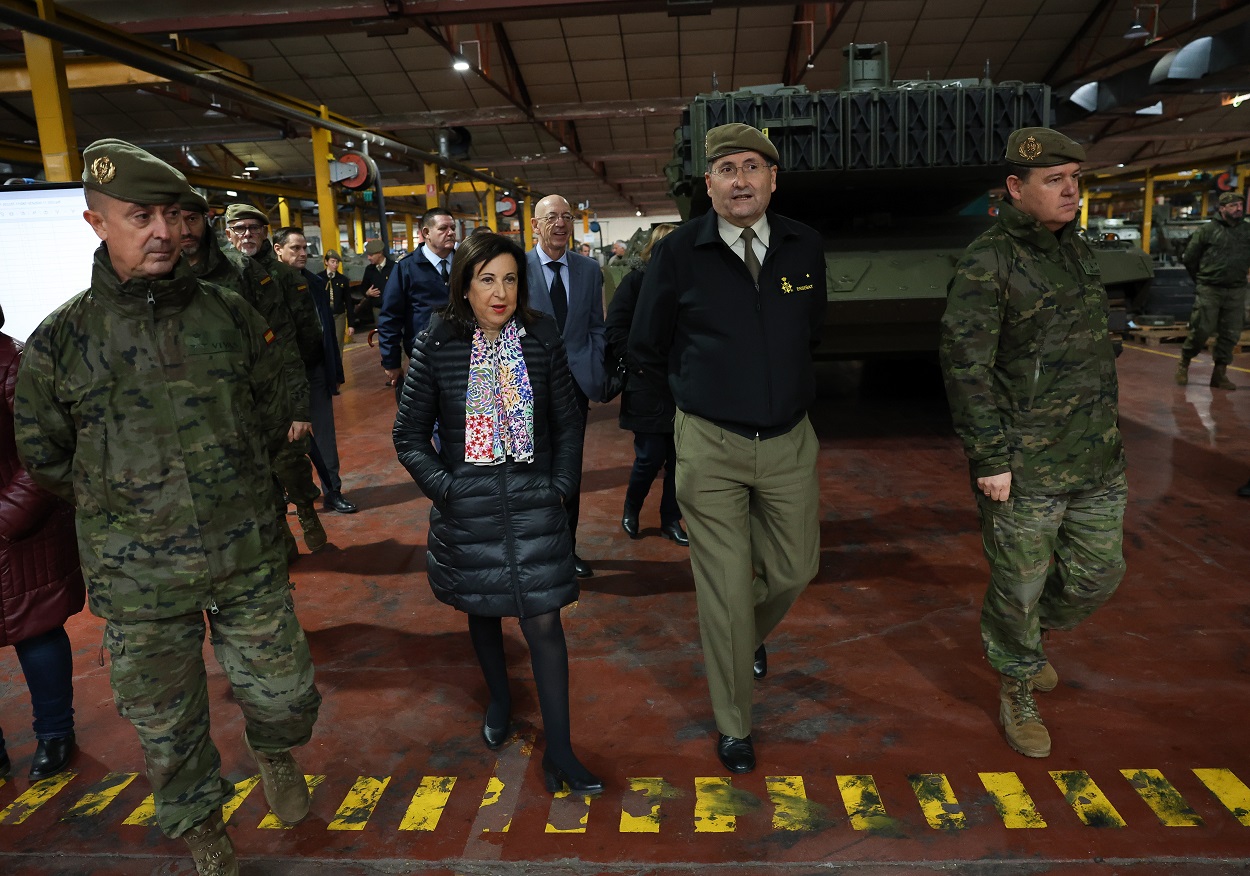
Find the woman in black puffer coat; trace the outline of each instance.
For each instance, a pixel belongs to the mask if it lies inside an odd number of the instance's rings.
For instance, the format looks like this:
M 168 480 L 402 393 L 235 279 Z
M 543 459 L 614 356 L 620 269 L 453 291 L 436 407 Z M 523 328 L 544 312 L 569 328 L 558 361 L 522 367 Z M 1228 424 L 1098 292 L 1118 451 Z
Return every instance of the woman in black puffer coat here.
M 437 599 L 469 614 L 469 631 L 491 698 L 481 732 L 487 747 L 497 749 L 508 737 L 511 704 L 501 624 L 502 617 L 518 617 L 530 651 L 546 739 L 543 767 L 549 791 L 556 792 L 566 783 L 574 793 L 601 793 L 603 784 L 578 761 L 571 748 L 568 697 L 568 662 L 560 609 L 578 599 L 570 532 L 562 503 L 578 484 L 581 468 L 582 422 L 562 341 L 553 319 L 528 308 L 524 252 L 506 238 L 493 234 L 472 235 L 458 248 L 451 268 L 449 304 L 417 338 L 401 396 L 393 436 L 399 459 L 432 502 L 428 543 L 428 580 Z M 431 443 L 436 422 L 441 450 Z

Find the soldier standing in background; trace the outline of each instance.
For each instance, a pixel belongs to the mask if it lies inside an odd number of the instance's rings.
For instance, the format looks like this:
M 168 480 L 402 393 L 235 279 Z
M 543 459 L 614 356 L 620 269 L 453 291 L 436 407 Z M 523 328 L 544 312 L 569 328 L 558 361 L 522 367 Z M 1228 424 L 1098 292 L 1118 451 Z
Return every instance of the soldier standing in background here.
M 294 325 L 296 343 L 305 369 L 321 361 L 323 351 L 320 323 L 304 277 L 277 259 L 270 241 L 264 235 L 268 225 L 268 216 L 250 205 L 237 203 L 227 208 L 226 219 L 230 241 L 235 248 L 265 269 L 281 294 Z M 279 496 L 278 505 L 289 557 L 293 560 L 297 553 L 295 542 L 285 521 L 287 499 L 295 504 L 306 546 L 312 553 L 320 550 L 327 544 L 327 537 L 315 507 L 320 492 L 313 482 L 308 457 L 311 445 L 311 420 L 292 423 L 288 442 L 273 459 L 273 469 L 286 495 L 285 499 Z
M 991 578 L 981 612 L 982 642 L 989 662 L 1000 675 L 1000 715 L 1010 747 L 1029 757 L 1046 757 L 1052 742 L 1032 694 L 1054 689 L 1059 678 L 1042 650 L 1042 631 L 1071 629 L 1111 597 L 1124 576 L 1123 521 L 1127 496 L 1124 453 L 1118 426 L 1118 386 L 1114 350 L 1107 327 L 1107 300 L 1094 256 L 1076 231 L 1082 146 L 1050 128 L 1024 128 L 1011 133 L 1006 154 L 1010 203 L 1002 204 L 995 224 L 968 247 L 952 281 L 941 327 L 940 356 L 954 424 L 968 458 Z
M 245 718 L 244 744 L 255 758 L 270 808 L 284 823 L 297 823 L 309 813 L 310 793 L 289 749 L 309 741 L 320 703 L 306 637 L 295 615 L 272 502 L 270 454 L 285 443 L 292 416 L 274 333 L 243 298 L 176 269 L 183 226 L 178 203 L 188 184 L 178 171 L 128 142 L 99 140 L 84 151 L 85 218 L 103 242 L 96 252 L 90 288 L 56 310 L 32 334 L 19 370 L 15 406 L 15 438 L 25 466 L 37 482 L 76 506 L 77 539 L 92 612 L 104 619 L 116 707 L 139 732 L 159 825 L 168 836 L 186 839 L 200 874 L 238 875 L 238 865 L 222 819 L 222 806 L 234 796 L 234 786 L 221 776 L 220 756 L 209 735 L 209 704 L 203 653 L 206 611 L 214 650 Z
M 1182 261 L 1196 285 L 1195 300 L 1189 321 L 1189 334 L 1184 343 L 1175 378 L 1178 385 L 1187 385 L 1189 363 L 1204 349 L 1210 335 L 1217 335 L 1213 352 L 1214 367 L 1210 382 L 1212 388 L 1235 390 L 1237 386 L 1227 377 L 1226 370 L 1232 359 L 1234 346 L 1239 342 L 1244 320 L 1247 289 L 1247 272 L 1250 268 L 1250 222 L 1243 217 L 1245 195 L 1227 191 L 1219 196 L 1217 215 L 1194 234 L 1186 247 Z

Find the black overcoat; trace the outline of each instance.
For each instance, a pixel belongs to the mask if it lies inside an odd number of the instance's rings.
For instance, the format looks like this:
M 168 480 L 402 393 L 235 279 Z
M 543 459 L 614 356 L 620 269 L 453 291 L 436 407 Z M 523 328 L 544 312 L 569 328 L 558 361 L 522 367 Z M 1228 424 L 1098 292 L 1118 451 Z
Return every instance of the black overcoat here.
M 427 556 L 428 580 L 437 599 L 474 615 L 530 617 L 556 610 L 578 599 L 571 538 L 562 499 L 573 492 L 580 479 L 583 421 L 577 404 L 565 351 L 553 318 L 538 314 L 523 328 L 522 349 L 534 395 L 534 461 L 483 466 L 465 462 L 465 407 L 471 343 L 436 313 L 426 330 L 418 335 L 403 388 L 393 434 L 398 456 L 425 495 L 432 500 Z M 436 420 L 442 450 L 436 451 L 430 440 Z
M 605 336 L 609 351 L 608 362 L 615 362 L 622 356 L 627 357 L 628 375 L 621 395 L 619 422 L 620 428 L 639 433 L 673 433 L 676 406 L 666 387 L 647 380 L 627 354 L 629 332 L 646 269 L 636 269 L 625 276 L 615 290 L 605 321 Z

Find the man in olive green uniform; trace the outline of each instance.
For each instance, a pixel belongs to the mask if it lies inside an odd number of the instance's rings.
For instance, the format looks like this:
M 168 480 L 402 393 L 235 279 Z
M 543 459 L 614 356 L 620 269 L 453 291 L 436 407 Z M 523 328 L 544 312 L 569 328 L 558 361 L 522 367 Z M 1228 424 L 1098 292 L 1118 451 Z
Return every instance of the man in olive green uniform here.
M 1237 386 L 1227 377 L 1226 370 L 1232 359 L 1234 346 L 1239 342 L 1243 324 L 1247 287 L 1247 273 L 1250 269 L 1250 222 L 1243 216 L 1245 195 L 1229 192 L 1219 196 L 1217 215 L 1193 235 L 1185 250 L 1183 263 L 1196 284 L 1195 300 L 1189 322 L 1189 334 L 1182 348 L 1182 354 L 1175 378 L 1179 386 L 1188 384 L 1188 370 L 1191 360 L 1204 350 L 1209 336 L 1217 335 L 1213 352 L 1214 367 L 1210 382 L 1212 388 L 1235 390 Z
M 188 184 L 178 171 L 127 142 L 102 139 L 84 151 L 87 220 L 103 242 L 95 254 L 91 286 L 50 315 L 32 334 L 19 370 L 15 404 L 15 440 L 26 467 L 40 484 L 75 504 L 79 548 L 92 612 L 104 619 L 116 706 L 139 732 L 159 824 L 168 836 L 186 838 L 200 873 L 238 874 L 220 810 L 235 790 L 220 774 L 220 757 L 209 735 L 209 707 L 203 652 L 205 611 L 215 652 L 245 717 L 244 744 L 255 756 L 269 805 L 282 821 L 297 822 L 309 812 L 309 792 L 289 749 L 309 741 L 320 703 L 306 637 L 296 620 L 272 503 L 270 453 L 284 443 L 292 414 L 274 334 L 250 305 L 233 293 L 177 270 L 182 221 L 178 202 Z
M 988 660 L 1000 674 L 1000 715 L 1010 747 L 1030 757 L 1047 757 L 1052 745 L 1031 691 L 1052 691 L 1059 678 L 1042 651 L 1042 631 L 1071 629 L 1110 597 L 1124 576 L 1123 519 L 1127 495 L 1124 452 L 1118 426 L 1118 388 L 1114 350 L 1107 326 L 1107 300 L 1095 258 L 1075 230 L 1083 147 L 1049 128 L 1024 128 L 1012 133 L 1007 148 L 1009 202 L 1002 205 L 995 225 L 970 244 L 952 282 L 942 323 L 940 354 L 954 424 L 968 458 L 991 578 L 981 612 L 982 641 Z
M 265 235 L 269 220 L 263 212 L 248 204 L 234 204 L 227 208 L 226 219 L 229 238 L 234 248 L 264 269 L 280 292 L 294 326 L 296 343 L 305 368 L 318 363 L 323 355 L 321 325 L 306 283 L 301 276 L 279 260 Z M 286 498 L 295 505 L 307 548 L 314 553 L 326 545 L 327 537 L 314 504 L 321 494 L 314 483 L 308 454 L 311 450 L 311 420 L 298 420 L 292 424 L 289 442 L 278 452 L 273 461 L 274 471 L 287 497 L 279 497 L 279 510 L 285 526 Z M 305 378 L 304 405 L 299 414 L 307 417 L 307 382 Z M 295 544 L 287 529 L 284 534 L 289 552 Z

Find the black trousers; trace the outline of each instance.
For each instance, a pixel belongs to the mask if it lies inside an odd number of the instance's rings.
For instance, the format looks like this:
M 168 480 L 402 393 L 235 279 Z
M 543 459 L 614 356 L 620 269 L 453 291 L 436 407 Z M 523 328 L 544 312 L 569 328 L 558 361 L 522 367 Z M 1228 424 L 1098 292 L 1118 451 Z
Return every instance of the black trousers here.
M 568 521 L 574 550 L 576 554 L 576 537 L 580 506 L 581 479 L 579 478 L 577 489 L 569 496 L 565 498 L 564 506 Z M 573 386 L 578 404 L 583 418 L 583 431 L 587 422 L 589 405 L 589 399 L 574 380 Z
M 636 513 L 640 512 L 654 480 L 660 469 L 664 469 L 660 507 L 661 524 L 666 525 L 680 521 L 681 514 L 676 497 L 675 474 L 676 454 L 673 433 L 634 432 L 635 459 L 631 471 L 625 496 L 625 507 Z

